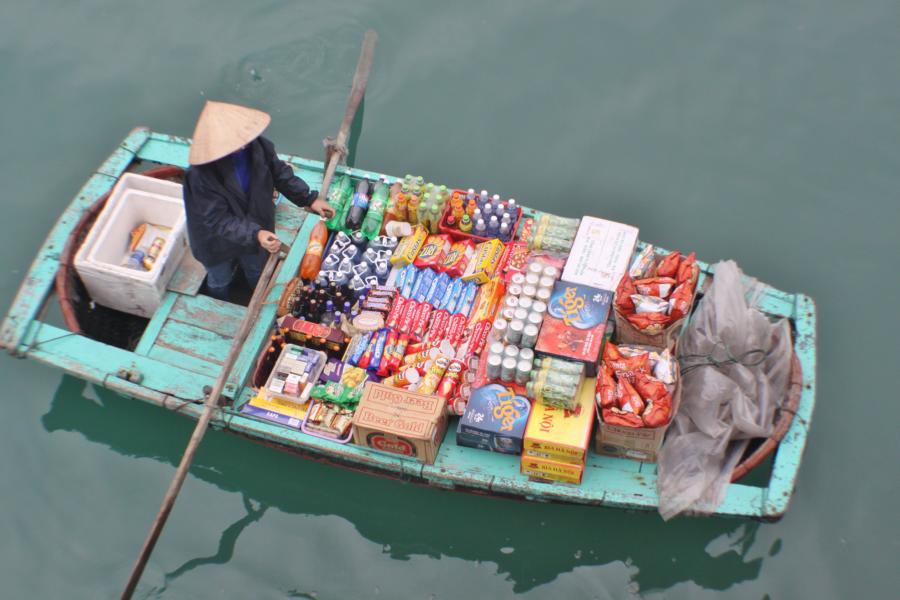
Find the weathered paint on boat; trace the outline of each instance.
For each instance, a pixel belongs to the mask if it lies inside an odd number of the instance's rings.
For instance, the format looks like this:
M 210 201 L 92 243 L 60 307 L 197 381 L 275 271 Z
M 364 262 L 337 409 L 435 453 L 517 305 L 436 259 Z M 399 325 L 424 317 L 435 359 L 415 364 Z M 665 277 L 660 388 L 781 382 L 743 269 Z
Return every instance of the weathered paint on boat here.
M 133 352 L 115 347 L 43 322 L 41 315 L 59 266 L 60 253 L 82 214 L 114 185 L 120 175 L 137 160 L 186 167 L 190 140 L 136 128 L 97 170 L 66 208 L 37 254 L 0 329 L 0 344 L 16 356 L 34 359 L 124 395 L 136 398 L 196 419 L 201 414 L 205 386 L 212 386 L 245 308 L 203 296 L 169 291 Z M 518 473 L 518 458 L 456 446 L 450 432 L 434 465 L 423 465 L 410 459 L 327 441 L 242 414 L 227 405 L 213 419 L 212 426 L 273 446 L 325 462 L 444 488 L 543 501 L 555 501 L 634 509 L 656 509 L 657 503 L 655 465 L 590 454 L 582 486 L 534 483 Z M 815 306 L 809 296 L 790 294 L 767 287 L 760 306 L 769 314 L 791 318 L 795 328 L 795 350 L 803 372 L 802 392 L 796 415 L 776 452 L 767 486 L 731 484 L 717 514 L 770 519 L 779 518 L 787 509 L 803 454 L 815 400 Z M 277 234 L 292 246 L 256 326 L 251 331 L 224 392 L 238 406 L 253 394 L 246 384 L 256 357 L 267 338 L 280 292 L 299 266 L 314 220 L 288 202 L 281 202 L 276 210 Z M 315 189 L 321 184 L 324 163 L 289 155 L 281 155 Z M 341 167 L 338 171 L 373 178 L 385 176 L 379 173 Z M 704 275 L 709 274 L 709 265 L 701 263 Z

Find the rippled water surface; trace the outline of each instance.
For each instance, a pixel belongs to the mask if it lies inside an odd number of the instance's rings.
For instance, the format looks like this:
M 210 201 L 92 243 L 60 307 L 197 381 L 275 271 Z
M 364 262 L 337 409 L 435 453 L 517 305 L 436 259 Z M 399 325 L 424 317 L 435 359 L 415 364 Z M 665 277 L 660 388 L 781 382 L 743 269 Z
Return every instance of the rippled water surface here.
M 782 289 L 811 294 L 819 309 L 819 399 L 794 499 L 784 520 L 773 524 L 714 519 L 680 519 L 664 525 L 657 515 L 567 506 L 543 506 L 425 489 L 318 465 L 218 433 L 209 433 L 139 590 L 141 597 L 188 598 L 619 598 L 895 598 L 900 547 L 897 370 L 900 149 L 900 11 L 896 2 L 501 2 L 295 2 L 58 0 L 0 4 L 0 183 L 5 217 L 0 225 L 0 303 L 5 309 L 42 239 L 72 195 L 134 125 L 188 136 L 205 97 L 256 105 L 274 115 L 269 134 L 281 150 L 318 158 L 322 139 L 337 130 L 363 30 L 372 26 L 380 35 L 356 165 L 392 174 L 417 173 L 454 185 L 484 187 L 566 215 L 595 214 L 640 225 L 643 239 L 696 252 L 706 260 L 735 258 L 747 272 Z M 190 433 L 190 422 L 26 361 L 0 358 L 4 395 L 0 463 L 0 596 L 11 598 L 117 597 Z

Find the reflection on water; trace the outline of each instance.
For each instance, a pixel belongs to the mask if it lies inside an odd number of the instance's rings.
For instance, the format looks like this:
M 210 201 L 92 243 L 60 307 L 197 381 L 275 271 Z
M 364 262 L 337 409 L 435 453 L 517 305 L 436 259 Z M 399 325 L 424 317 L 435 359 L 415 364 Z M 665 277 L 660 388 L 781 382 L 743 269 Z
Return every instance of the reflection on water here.
M 383 547 L 383 552 L 400 561 L 420 554 L 436 559 L 446 556 L 472 561 L 496 563 L 498 572 L 507 576 L 517 593 L 529 590 L 579 566 L 626 563 L 636 588 L 646 592 L 689 580 L 707 589 L 721 590 L 758 576 L 764 557 L 749 558 L 760 527 L 758 522 L 720 519 L 678 519 L 665 525 L 655 513 L 632 513 L 613 509 L 529 503 L 446 492 L 347 471 L 266 448 L 223 433 L 212 432 L 203 440 L 207 451 L 199 454 L 192 469 L 193 475 L 226 491 L 242 494 L 246 515 L 223 529 L 217 549 L 211 555 L 192 558 L 165 576 L 166 584 L 200 565 L 228 563 L 243 529 L 262 518 L 269 506 L 290 514 L 337 515 L 352 523 L 362 536 Z M 63 378 L 42 424 L 49 431 L 73 431 L 127 456 L 150 457 L 175 466 L 179 459 L 193 422 L 68 376 Z M 285 472 L 297 473 L 297 477 L 283 478 Z M 779 551 L 777 541 L 768 554 Z M 315 480 L 319 485 L 304 485 Z

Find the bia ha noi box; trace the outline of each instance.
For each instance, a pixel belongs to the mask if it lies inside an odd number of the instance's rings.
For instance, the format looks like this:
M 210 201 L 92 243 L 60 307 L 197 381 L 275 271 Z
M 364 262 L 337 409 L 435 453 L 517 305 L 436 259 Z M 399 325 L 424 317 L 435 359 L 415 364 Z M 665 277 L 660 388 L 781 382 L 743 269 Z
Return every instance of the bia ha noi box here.
M 521 460 L 521 473 L 536 478 L 576 483 L 580 483 L 582 477 L 594 419 L 595 404 L 594 397 L 594 379 L 588 379 L 579 392 L 577 408 L 573 410 L 566 410 L 535 401 L 525 433 L 524 448 Z
M 353 418 L 355 444 L 381 451 L 406 456 L 427 464 L 434 462 L 447 427 L 446 400 L 438 396 L 421 394 L 368 381 L 365 385 L 364 391 Z

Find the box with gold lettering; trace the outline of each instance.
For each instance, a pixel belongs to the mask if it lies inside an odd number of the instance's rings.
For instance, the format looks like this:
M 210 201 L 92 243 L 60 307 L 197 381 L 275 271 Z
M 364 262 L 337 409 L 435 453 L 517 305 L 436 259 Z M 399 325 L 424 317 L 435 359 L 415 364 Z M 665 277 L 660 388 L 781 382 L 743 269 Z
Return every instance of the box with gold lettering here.
M 525 433 L 524 441 L 523 466 L 526 458 L 537 458 L 552 461 L 580 465 L 584 464 L 592 430 L 595 409 L 593 380 L 589 380 L 580 389 L 575 410 L 569 410 L 539 402 L 535 402 Z
M 457 445 L 516 455 L 521 454 L 523 437 L 531 407 L 530 403 L 525 397 L 517 395 L 508 387 L 498 384 L 490 384 L 473 390 L 464 414 L 459 421 L 457 431 Z
M 367 382 L 353 418 L 354 431 L 353 436 L 355 444 L 377 450 L 406 456 L 427 464 L 434 462 L 447 428 L 446 400 L 440 396 L 421 394 L 372 382 Z

